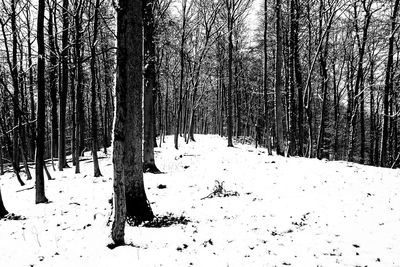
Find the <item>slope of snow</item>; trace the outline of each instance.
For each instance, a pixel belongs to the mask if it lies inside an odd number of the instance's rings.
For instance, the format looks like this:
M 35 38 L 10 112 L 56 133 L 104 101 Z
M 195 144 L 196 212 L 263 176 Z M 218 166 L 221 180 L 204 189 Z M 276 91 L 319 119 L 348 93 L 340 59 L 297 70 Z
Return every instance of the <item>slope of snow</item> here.
M 168 137 L 162 148 L 156 148 L 156 164 L 165 174 L 145 174 L 145 182 L 148 198 L 155 214 L 163 216 L 170 213 L 187 218 L 191 222 L 159 228 L 137 227 L 127 226 L 125 241 L 131 245 L 109 250 L 106 245 L 111 243 L 109 221 L 111 210 L 109 200 L 112 196 L 112 167 L 110 155 L 101 154 L 100 165 L 103 177 L 93 178 L 89 153 L 81 165 L 82 174 L 75 175 L 72 168 L 51 173 L 56 180 L 46 181 L 46 194 L 51 203 L 34 205 L 33 181 L 29 181 L 25 187 L 20 187 L 14 176 L 8 173 L 1 178 L 1 189 L 7 211 L 23 216 L 24 220 L 0 220 L 0 266 L 290 266 L 400 266 L 400 171 L 365 166 L 343 162 L 330 162 L 311 159 L 268 156 L 265 149 L 236 143 L 234 148 L 226 148 L 226 140 L 217 136 L 196 136 L 197 141 L 185 145 L 180 138 L 180 150 L 173 149 L 173 139 Z M 237 192 L 237 196 L 207 198 L 217 182 L 223 183 L 225 190 Z M 158 185 L 165 185 L 166 189 L 159 189 Z

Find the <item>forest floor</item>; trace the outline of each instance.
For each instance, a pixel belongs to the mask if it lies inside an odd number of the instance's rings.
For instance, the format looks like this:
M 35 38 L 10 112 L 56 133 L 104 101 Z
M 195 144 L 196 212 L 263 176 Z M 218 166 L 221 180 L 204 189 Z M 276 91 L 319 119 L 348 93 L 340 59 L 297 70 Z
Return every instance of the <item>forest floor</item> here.
M 163 174 L 145 174 L 144 179 L 148 198 L 157 217 L 156 227 L 126 227 L 126 242 L 130 245 L 109 249 L 106 244 L 111 243 L 109 222 L 111 210 L 110 200 L 112 196 L 112 166 L 110 154 L 101 154 L 100 166 L 103 176 L 95 179 L 89 153 L 81 165 L 82 174 L 76 175 L 71 167 L 63 172 L 51 172 L 55 180 L 46 181 L 46 193 L 50 203 L 34 205 L 33 181 L 28 181 L 27 186 L 21 187 L 11 172 L 1 177 L 1 189 L 6 208 L 17 216 L 0 220 L 0 266 L 119 266 L 327 266 L 400 266 L 400 171 L 378 168 L 338 161 L 332 162 L 301 158 L 288 158 L 268 155 L 265 149 L 247 145 L 235 144 L 235 148 L 228 148 L 226 140 L 217 136 L 206 136 L 196 135 L 197 142 L 192 142 L 187 145 L 180 139 L 180 150 L 173 149 L 173 139 L 168 136 L 162 148 L 156 148 L 156 162 Z

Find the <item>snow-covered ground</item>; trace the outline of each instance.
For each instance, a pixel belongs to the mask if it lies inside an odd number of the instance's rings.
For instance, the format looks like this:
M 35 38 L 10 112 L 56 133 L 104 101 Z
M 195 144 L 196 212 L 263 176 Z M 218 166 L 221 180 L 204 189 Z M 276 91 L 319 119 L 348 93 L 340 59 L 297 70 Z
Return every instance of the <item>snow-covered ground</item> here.
M 398 170 L 383 169 L 342 162 L 330 162 L 311 159 L 268 156 L 265 149 L 247 145 L 235 144 L 235 148 L 228 148 L 226 140 L 216 136 L 196 136 L 197 141 L 186 145 L 180 138 L 180 150 L 174 150 L 172 137 L 168 137 L 162 148 L 156 148 L 156 163 L 165 174 L 145 174 L 144 178 L 148 196 L 155 214 L 162 216 L 171 213 L 178 217 L 183 216 L 191 222 L 159 228 L 137 227 L 126 226 L 126 240 L 131 245 L 110 249 L 106 245 L 111 243 L 110 228 L 107 224 L 111 210 L 109 200 L 112 196 L 112 169 L 111 158 L 102 154 L 100 164 L 103 177 L 93 179 L 90 159 L 82 162 L 82 174 L 76 176 L 73 169 L 51 173 L 56 180 L 46 181 L 46 194 L 51 203 L 34 205 L 34 189 L 19 191 L 33 186 L 32 180 L 23 188 L 9 172 L 1 178 L 1 189 L 7 211 L 23 216 L 25 220 L 0 220 L 0 266 L 199 266 L 396 266 L 400 266 L 400 174 Z M 216 181 L 223 182 L 223 186 L 233 196 L 207 198 L 216 185 Z M 157 188 L 163 184 L 167 188 Z

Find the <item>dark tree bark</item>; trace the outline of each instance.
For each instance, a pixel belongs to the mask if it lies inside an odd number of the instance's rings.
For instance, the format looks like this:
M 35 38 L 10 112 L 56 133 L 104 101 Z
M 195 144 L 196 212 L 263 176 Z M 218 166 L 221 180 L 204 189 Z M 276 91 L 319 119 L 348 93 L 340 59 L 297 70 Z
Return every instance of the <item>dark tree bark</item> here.
M 396 23 L 396 19 L 400 0 L 396 0 L 394 6 L 393 12 L 391 16 L 391 33 L 389 39 L 388 57 L 387 61 L 385 77 L 385 83 L 383 99 L 383 105 L 384 109 L 382 130 L 381 145 L 379 163 L 380 166 L 383 167 L 387 165 L 387 150 L 388 136 L 389 130 L 388 132 L 389 118 L 389 96 L 393 85 L 391 75 L 392 77 L 393 59 L 393 54 L 395 37 Z
M 146 196 L 143 179 L 142 152 L 142 35 L 142 0 L 120 0 L 117 10 L 117 64 L 116 87 L 116 110 L 114 124 L 113 160 L 114 164 L 114 221 L 112 227 L 112 239 L 116 245 L 120 245 L 124 243 L 124 231 L 126 215 L 131 217 L 135 223 L 151 220 L 154 216 Z
M 301 65 L 300 59 L 299 36 L 299 27 L 301 11 L 300 10 L 299 0 L 293 0 L 293 5 L 295 12 L 294 18 L 292 22 L 293 30 L 293 45 L 294 61 L 293 65 L 295 74 L 295 85 L 297 90 L 298 104 L 297 110 L 298 114 L 297 119 L 298 141 L 298 150 L 297 152 L 299 156 L 303 156 L 304 152 L 303 153 L 304 137 L 304 115 L 303 111 L 304 107 L 303 98 L 303 81 Z
M 175 149 L 178 149 L 178 139 L 180 132 L 182 116 L 182 110 L 183 102 L 182 104 L 183 99 L 182 98 L 184 82 L 184 53 L 186 37 L 186 33 L 187 13 L 187 0 L 182 0 L 182 31 L 181 35 L 180 54 L 180 76 L 179 93 L 178 108 L 176 112 L 175 122 L 175 126 L 174 141 Z
M 227 111 L 228 115 L 227 118 L 227 129 L 228 147 L 233 147 L 232 134 L 233 129 L 232 120 L 232 86 L 233 72 L 232 68 L 233 62 L 233 36 L 234 18 L 235 0 L 226 0 L 228 22 L 227 20 L 228 32 L 228 76 L 227 99 Z
M 33 67 L 30 67 L 29 70 L 29 86 L 30 116 L 30 120 L 31 122 L 35 121 L 36 114 L 35 111 L 35 102 L 34 97 L 33 82 L 34 84 L 33 75 Z M 30 12 L 28 8 L 27 10 L 27 15 L 26 13 L 27 21 L 27 31 L 28 59 L 28 66 L 32 66 L 32 48 L 31 33 Z M 30 123 L 29 128 L 29 145 L 28 149 L 29 155 L 30 158 L 33 159 L 35 154 L 35 125 L 34 123 Z
M 75 103 L 75 147 L 75 173 L 80 173 L 80 164 L 81 144 L 81 139 L 83 138 L 82 131 L 83 121 L 84 117 L 83 110 L 83 90 L 82 85 L 83 79 L 82 74 L 81 37 L 81 20 L 82 0 L 76 0 L 74 9 L 75 37 L 75 52 L 76 72 L 76 76 L 77 76 L 75 92 L 76 96 Z
M 96 79 L 96 48 L 98 29 L 98 21 L 100 4 L 100 0 L 96 0 L 95 5 L 94 21 L 93 30 L 93 38 L 91 46 L 91 59 L 90 63 L 91 77 L 91 117 L 92 129 L 92 150 L 94 173 L 94 177 L 98 177 L 101 176 L 99 165 L 97 152 L 98 148 L 98 138 L 97 133 L 98 129 L 97 114 L 96 101 L 97 103 L 96 94 L 97 96 Z
M 4 169 L 3 154 L 3 142 L 1 136 L 0 139 L 0 176 L 4 174 Z
M 49 4 L 48 34 L 49 49 L 50 51 L 49 62 L 49 78 L 50 88 L 51 110 L 51 138 L 52 148 L 51 153 L 52 159 L 54 155 L 58 155 L 58 127 L 57 96 L 57 61 L 56 46 L 56 42 L 54 34 L 53 27 L 55 19 L 54 10 L 50 3 Z
M 19 176 L 20 167 L 19 165 L 20 161 L 19 156 L 19 127 L 20 117 L 19 100 L 20 94 L 19 77 L 17 61 L 18 38 L 18 34 L 16 22 L 17 16 L 16 11 L 16 7 L 17 1 L 13 0 L 11 2 L 11 19 L 12 41 L 12 64 L 10 70 L 11 73 L 14 92 L 13 111 L 14 112 L 13 117 L 13 127 L 14 125 L 13 134 L 13 155 L 12 159 L 14 171 L 19 174 L 16 174 Z
M 143 172 L 160 173 L 159 169 L 156 166 L 154 156 L 154 148 L 155 144 L 154 140 L 155 136 L 155 127 L 153 127 L 155 120 L 155 113 L 154 96 L 156 88 L 156 72 L 155 65 L 156 55 L 154 39 L 155 28 L 154 13 L 153 15 L 154 7 L 154 0 L 143 0 L 143 13 L 144 35 L 144 109 L 144 125 L 143 129 L 144 133 L 143 138 L 144 138 L 143 147 L 144 151 L 143 156 Z
M 0 191 L 0 218 L 3 218 L 6 214 L 7 216 L 8 212 L 5 207 L 2 199 L 1 190 Z
M 327 66 L 328 50 L 330 29 L 330 25 L 327 26 L 325 37 L 325 43 L 323 53 L 320 54 L 320 70 L 321 76 L 322 100 L 321 115 L 319 132 L 318 136 L 317 145 L 317 158 L 320 159 L 327 156 L 324 150 L 325 144 L 325 139 L 328 117 L 328 71 Z M 324 9 L 325 9 L 323 1 L 321 1 L 320 4 L 319 32 L 320 40 L 324 40 L 322 26 Z
M 359 57 L 357 69 L 356 80 L 354 91 L 353 108 L 351 116 L 350 133 L 350 139 L 348 151 L 348 161 L 354 161 L 354 152 L 356 137 L 355 138 L 356 133 L 357 121 L 359 110 L 360 112 L 360 119 L 361 125 L 360 133 L 361 137 L 360 156 L 360 163 L 364 164 L 365 154 L 365 135 L 364 112 L 364 92 L 363 88 L 364 78 L 363 64 L 365 52 L 366 45 L 368 36 L 367 35 L 371 17 L 372 15 L 370 11 L 371 7 L 373 1 L 369 1 L 368 5 L 364 5 L 364 11 L 365 13 L 363 29 L 362 28 L 363 33 L 362 40 L 359 35 L 359 31 L 357 19 L 358 19 L 358 14 L 357 5 L 358 4 L 354 3 L 354 8 L 355 28 L 356 36 L 358 47 L 358 57 Z
M 377 138 L 376 133 L 376 125 L 375 118 L 376 114 L 374 112 L 375 106 L 375 102 L 374 93 L 375 89 L 374 85 L 375 79 L 374 73 L 375 69 L 375 62 L 373 58 L 373 55 L 370 55 L 370 73 L 369 77 L 370 97 L 370 129 L 369 156 L 369 164 L 371 165 L 375 165 L 376 163 L 374 159 L 375 159 L 375 155 L 374 154 L 375 150 L 374 146 Z
M 66 130 L 66 105 L 68 86 L 68 82 L 69 70 L 68 66 L 69 46 L 69 0 L 63 0 L 62 13 L 63 20 L 62 41 L 61 61 L 62 67 L 62 80 L 61 85 L 59 88 L 59 114 L 58 149 L 58 167 L 59 171 L 63 171 L 63 167 L 67 167 L 66 158 L 65 134 Z
M 282 69 L 282 49 L 281 16 L 281 0 L 276 0 L 276 4 L 275 8 L 276 14 L 276 33 L 277 37 L 276 46 L 275 72 L 275 121 L 276 119 L 275 126 L 276 124 L 275 130 L 277 138 L 276 145 L 276 150 L 278 155 L 284 155 L 284 149 L 283 126 L 283 116 L 282 93 L 282 79 L 281 75 Z
M 35 183 L 36 193 L 36 204 L 48 202 L 48 201 L 45 195 L 44 174 L 44 164 L 45 143 L 44 145 L 45 137 L 45 104 L 45 92 L 46 88 L 45 81 L 45 47 L 44 32 L 45 0 L 38 0 L 37 37 L 38 52 L 37 75 L 37 88 L 38 92 L 37 101 L 37 112 L 36 135 L 36 179 Z

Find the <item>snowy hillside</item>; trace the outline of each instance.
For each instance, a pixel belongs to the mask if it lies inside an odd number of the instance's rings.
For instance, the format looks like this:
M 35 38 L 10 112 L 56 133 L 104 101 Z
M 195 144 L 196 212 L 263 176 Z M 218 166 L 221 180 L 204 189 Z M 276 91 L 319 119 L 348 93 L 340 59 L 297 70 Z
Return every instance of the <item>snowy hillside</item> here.
M 29 181 L 25 187 L 20 187 L 16 179 L 9 173 L 1 177 L 1 188 L 4 202 L 9 212 L 23 217 L 18 220 L 0 220 L 0 266 L 191 266 L 400 266 L 400 171 L 377 168 L 342 162 L 328 162 L 311 159 L 268 156 L 265 149 L 256 149 L 252 146 L 235 144 L 235 148 L 227 148 L 226 140 L 216 136 L 196 136 L 197 142 L 186 145 L 180 139 L 180 150 L 173 149 L 173 140 L 169 137 L 162 148 L 156 148 L 156 164 L 165 174 L 144 174 L 148 198 L 156 215 L 175 217 L 178 223 L 160 228 L 150 227 L 126 227 L 126 241 L 131 245 L 108 250 L 107 244 L 111 243 L 109 221 L 111 209 L 109 200 L 112 196 L 112 167 L 110 155 L 101 155 L 100 165 L 103 177 L 93 179 L 90 155 L 82 163 L 82 174 L 76 176 L 73 169 L 51 173 L 56 180 L 46 181 L 46 194 L 51 203 L 34 205 L 33 181 Z M 226 197 L 211 194 L 217 185 L 221 185 Z

